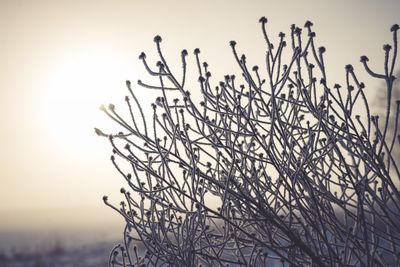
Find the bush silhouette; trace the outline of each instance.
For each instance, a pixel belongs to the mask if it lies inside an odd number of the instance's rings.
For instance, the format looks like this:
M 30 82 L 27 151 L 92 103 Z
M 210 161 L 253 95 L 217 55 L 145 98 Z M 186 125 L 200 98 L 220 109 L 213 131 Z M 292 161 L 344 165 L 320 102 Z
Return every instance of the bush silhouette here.
M 229 43 L 242 76 L 227 75 L 215 86 L 207 62 L 202 62 L 199 48 L 193 51 L 198 74 L 198 89 L 186 89 L 194 85 L 186 81 L 188 53 L 185 49 L 181 55 L 182 71 L 177 73 L 172 71 L 162 52 L 160 35 L 154 38 L 159 60 L 153 68 L 149 63 L 144 52 L 139 57 L 148 73 L 158 79 L 157 85 L 137 81 L 142 88 L 159 90 L 160 94 L 152 105 L 153 114 L 145 114 L 128 80 L 127 85 L 130 95 L 125 98 L 130 116 L 124 119 L 113 104 L 100 108 L 125 130 L 115 134 L 106 134 L 96 128 L 97 134 L 108 138 L 113 148 L 112 163 L 126 181 L 128 189 L 120 189 L 124 199 L 119 205 L 112 205 L 105 196 L 103 200 L 126 220 L 123 245 L 116 246 L 110 256 L 110 266 L 394 266 L 400 263 L 400 225 L 399 158 L 393 157 L 393 150 L 400 145 L 398 126 L 400 101 L 392 98 L 394 88 L 398 25 L 392 26 L 393 44 L 383 46 L 385 54 L 384 69 L 381 73 L 371 69 L 367 57 L 362 56 L 360 61 L 371 79 L 381 79 L 386 85 L 385 117 L 379 117 L 367 101 L 364 82 L 360 81 L 352 65 L 345 66 L 345 84 L 341 85 L 330 82 L 324 60 L 325 47 L 316 47 L 313 24 L 307 21 L 302 29 L 292 24 L 288 39 L 282 32 L 274 45 L 267 31 L 267 19 L 263 17 L 260 22 L 266 45 L 265 67 L 249 66 L 245 55 L 240 55 L 234 40 Z M 202 92 L 198 102 L 194 90 Z M 395 125 L 394 130 L 388 130 L 389 125 Z

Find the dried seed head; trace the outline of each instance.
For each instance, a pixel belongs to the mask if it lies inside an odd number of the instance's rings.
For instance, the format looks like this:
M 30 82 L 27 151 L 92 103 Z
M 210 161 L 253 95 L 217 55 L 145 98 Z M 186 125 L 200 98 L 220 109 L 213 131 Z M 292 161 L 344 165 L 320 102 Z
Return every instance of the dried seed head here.
M 351 64 L 349 64 L 345 66 L 345 70 L 348 71 L 353 71 L 354 68 L 353 67 Z
M 392 48 L 391 45 L 387 44 L 385 44 L 384 46 L 383 44 L 383 49 L 384 51 L 389 52 L 391 49 Z
M 390 30 L 393 32 L 397 31 L 399 29 L 399 25 L 398 24 L 394 24 L 394 26 L 393 24 Z
M 309 28 L 310 28 L 314 25 L 313 24 L 312 22 L 307 20 L 304 25 L 304 27 Z
M 163 40 L 162 39 L 160 35 L 156 35 L 153 40 L 154 40 L 155 43 L 159 43 Z
M 267 18 L 263 16 L 263 18 L 262 16 L 259 20 L 260 23 L 265 24 L 268 22 Z
M 368 57 L 364 55 L 360 57 L 360 62 L 365 63 L 369 61 Z
M 143 52 L 141 52 L 139 56 L 139 59 L 142 60 L 146 58 L 146 54 Z

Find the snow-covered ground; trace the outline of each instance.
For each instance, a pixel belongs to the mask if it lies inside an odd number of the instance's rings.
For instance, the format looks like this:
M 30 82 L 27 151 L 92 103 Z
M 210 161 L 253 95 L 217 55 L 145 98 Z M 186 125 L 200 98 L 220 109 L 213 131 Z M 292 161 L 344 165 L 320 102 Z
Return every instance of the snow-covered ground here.
M 89 246 L 85 246 L 78 249 L 65 250 L 61 249 L 42 254 L 34 253 L 17 253 L 13 255 L 5 256 L 3 255 L 0 259 L 0 267 L 90 267 L 107 266 L 108 258 L 109 253 L 113 245 L 112 243 L 104 243 L 102 244 L 93 244 Z
M 14 231 L 0 232 L 0 267 L 90 267 L 107 266 L 109 254 L 112 248 L 121 241 L 119 233 L 108 229 L 101 231 L 82 230 L 68 231 Z

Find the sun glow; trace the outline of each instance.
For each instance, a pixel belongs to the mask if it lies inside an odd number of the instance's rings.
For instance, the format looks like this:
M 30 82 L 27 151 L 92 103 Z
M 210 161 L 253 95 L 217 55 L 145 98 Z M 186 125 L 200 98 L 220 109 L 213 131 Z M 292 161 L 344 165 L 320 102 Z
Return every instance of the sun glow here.
M 113 53 L 95 53 L 78 54 L 71 56 L 65 56 L 64 60 L 57 60 L 62 62 L 49 71 L 45 90 L 41 100 L 41 109 L 43 113 L 43 121 L 45 125 L 46 131 L 51 137 L 56 145 L 65 152 L 72 153 L 76 156 L 76 152 L 82 149 L 91 150 L 91 155 L 96 149 L 98 142 L 93 133 L 93 127 L 97 126 L 104 125 L 104 121 L 108 121 L 99 110 L 100 104 L 106 104 L 114 102 L 120 102 L 124 95 L 124 81 L 132 75 L 131 69 L 121 56 L 121 58 L 111 56 Z

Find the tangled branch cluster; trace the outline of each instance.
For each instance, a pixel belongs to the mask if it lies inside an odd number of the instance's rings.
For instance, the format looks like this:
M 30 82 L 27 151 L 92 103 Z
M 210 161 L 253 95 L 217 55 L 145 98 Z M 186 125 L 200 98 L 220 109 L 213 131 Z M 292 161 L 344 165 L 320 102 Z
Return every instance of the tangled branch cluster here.
M 154 114 L 145 115 L 128 81 L 127 86 L 131 95 L 125 99 L 131 116 L 125 119 L 113 105 L 101 109 L 125 130 L 116 134 L 105 134 L 96 128 L 97 134 L 107 136 L 113 148 L 112 163 L 126 181 L 130 190 L 120 189 L 125 199 L 119 205 L 111 205 L 106 196 L 103 201 L 126 219 L 123 244 L 115 247 L 110 256 L 110 266 L 387 266 L 400 264 L 400 191 L 399 159 L 391 155 L 400 145 L 398 129 L 400 102 L 392 99 L 395 78 L 393 74 L 397 55 L 397 41 L 398 25 L 392 26 L 393 46 L 384 45 L 384 70 L 380 73 L 371 70 L 366 55 L 360 59 L 369 76 L 384 81 L 387 92 L 387 111 L 384 119 L 374 115 L 367 101 L 364 83 L 360 81 L 351 65 L 345 67 L 346 80 L 343 86 L 328 82 L 324 59 L 325 48 L 316 46 L 311 22 L 306 22 L 303 29 L 292 24 L 288 43 L 284 33 L 280 33 L 276 46 L 272 43 L 266 29 L 267 19 L 263 17 L 260 21 L 266 44 L 265 69 L 249 66 L 244 55 L 239 55 L 235 41 L 230 41 L 230 47 L 242 74 L 240 78 L 229 74 L 215 86 L 207 63 L 201 61 L 199 48 L 193 51 L 199 74 L 198 84 L 202 99 L 199 103 L 187 88 L 187 64 L 188 52 L 184 49 L 181 54 L 182 72 L 177 74 L 172 71 L 162 52 L 160 36 L 154 37 L 159 59 L 154 69 L 150 66 L 143 52 L 139 57 L 148 73 L 158 79 L 158 86 L 138 81 L 143 88 L 159 90 L 160 95 L 152 105 Z M 393 105 L 397 105 L 397 115 L 390 114 Z M 395 125 L 394 131 L 388 129 L 391 124 Z

